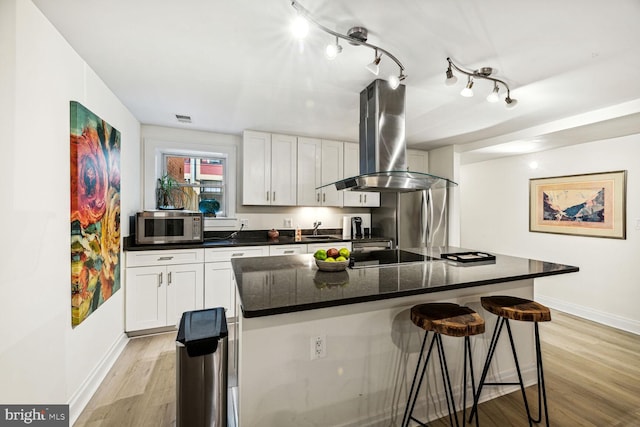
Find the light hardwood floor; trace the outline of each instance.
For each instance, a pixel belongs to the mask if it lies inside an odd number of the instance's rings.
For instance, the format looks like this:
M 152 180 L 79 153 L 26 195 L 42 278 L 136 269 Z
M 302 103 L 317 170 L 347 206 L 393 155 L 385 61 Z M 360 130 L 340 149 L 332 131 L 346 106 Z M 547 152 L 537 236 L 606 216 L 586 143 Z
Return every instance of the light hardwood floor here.
M 560 427 L 593 426 L 629 427 L 640 426 L 640 336 L 628 333 L 554 311 L 552 321 L 540 325 L 551 425 Z M 75 424 L 76 427 L 113 426 L 159 427 L 175 425 L 175 333 L 131 339 L 120 357 Z M 484 403 L 479 406 L 481 426 L 509 427 L 528 426 L 520 393 L 516 392 Z M 536 404 L 535 386 L 527 390 L 532 406 Z M 435 427 L 450 425 L 445 417 L 430 424 Z

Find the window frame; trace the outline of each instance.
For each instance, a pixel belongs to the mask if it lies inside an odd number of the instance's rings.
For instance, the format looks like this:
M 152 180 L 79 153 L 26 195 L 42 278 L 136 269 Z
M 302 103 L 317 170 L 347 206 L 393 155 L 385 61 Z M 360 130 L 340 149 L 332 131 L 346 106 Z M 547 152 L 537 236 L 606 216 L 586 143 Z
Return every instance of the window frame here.
M 145 138 L 143 144 L 143 210 L 156 210 L 156 197 L 155 192 L 157 179 L 161 177 L 164 169 L 163 160 L 163 154 L 175 154 L 181 156 L 212 157 L 226 157 L 226 175 L 227 217 L 205 218 L 205 231 L 221 229 L 227 230 L 237 225 L 236 211 L 238 158 L 238 143 L 218 141 L 205 144 L 194 142 L 181 142 L 149 138 Z

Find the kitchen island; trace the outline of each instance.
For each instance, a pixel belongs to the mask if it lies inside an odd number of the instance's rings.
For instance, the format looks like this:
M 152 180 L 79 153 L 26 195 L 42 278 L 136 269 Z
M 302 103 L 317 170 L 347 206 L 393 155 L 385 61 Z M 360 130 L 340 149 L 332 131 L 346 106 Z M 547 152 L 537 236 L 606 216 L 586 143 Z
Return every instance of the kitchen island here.
M 539 277 L 576 272 L 578 267 L 496 254 L 496 260 L 465 264 L 441 259 L 440 254 L 467 251 L 458 247 L 411 249 L 431 257 L 430 261 L 348 270 L 343 272 L 329 273 L 318 271 L 311 254 L 273 258 L 267 257 L 232 260 L 237 285 L 239 308 L 238 357 L 239 425 L 329 426 L 393 425 L 400 422 L 423 334 L 409 319 L 409 309 L 415 304 L 437 301 L 448 301 L 472 307 L 485 318 L 488 332 L 492 330 L 495 319 L 483 312 L 479 302 L 480 296 L 505 294 L 532 299 L 534 280 Z M 536 381 L 532 325 L 514 322 L 513 329 L 518 341 L 519 359 L 526 383 Z M 425 419 L 440 418 L 447 410 L 436 372 L 429 372 L 424 396 L 418 404 L 416 414 Z M 443 338 L 457 395 L 461 396 L 462 340 Z M 501 342 L 496 355 L 496 367 L 491 376 L 511 381 L 515 373 L 506 342 Z M 474 358 L 479 367 L 488 347 L 490 333 L 472 339 Z M 513 385 L 502 388 L 493 388 L 482 395 L 486 399 L 513 390 Z

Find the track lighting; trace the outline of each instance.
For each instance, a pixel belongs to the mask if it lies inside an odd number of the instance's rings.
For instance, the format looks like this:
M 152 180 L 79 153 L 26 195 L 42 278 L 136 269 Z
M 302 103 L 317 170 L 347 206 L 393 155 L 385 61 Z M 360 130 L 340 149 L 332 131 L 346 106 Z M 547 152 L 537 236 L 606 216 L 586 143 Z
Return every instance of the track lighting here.
M 336 37 L 335 43 L 331 43 L 326 46 L 325 54 L 327 58 L 327 59 L 332 60 L 336 58 L 338 54 L 342 52 L 342 46 L 340 46 L 338 42 L 338 38 Z
M 451 65 L 450 64 L 446 72 L 446 78 L 445 83 L 447 86 L 451 86 L 455 84 L 456 83 L 458 79 L 457 78 L 453 73 L 451 67 Z
M 468 82 L 465 88 L 464 87 L 460 93 L 463 97 L 473 97 L 473 92 L 472 88 L 474 83 L 470 75 L 468 78 Z
M 303 6 L 295 0 L 291 0 L 291 5 L 298 13 L 292 26 L 292 31 L 296 37 L 301 38 L 307 35 L 309 23 L 313 24 L 322 31 L 335 37 L 336 43 L 327 46 L 325 53 L 328 59 L 333 59 L 342 51 L 342 47 L 338 43 L 338 38 L 345 40 L 351 44 L 357 46 L 363 46 L 374 50 L 374 59 L 372 63 L 366 65 L 365 68 L 377 76 L 379 71 L 379 65 L 384 54 L 399 66 L 399 74 L 390 76 L 389 82 L 390 86 L 395 89 L 400 85 L 400 82 L 406 79 L 405 69 L 401 62 L 393 55 L 386 50 L 377 46 L 367 42 L 367 29 L 363 27 L 353 27 L 345 35 L 334 31 L 317 22 Z
M 397 89 L 402 81 L 406 78 L 406 74 L 405 76 L 402 72 L 399 76 L 393 75 L 389 76 L 388 81 L 389 86 L 393 89 Z
M 500 98 L 499 93 L 500 89 L 499 84 L 503 86 L 506 90 L 506 96 L 504 100 L 506 105 L 506 108 L 511 109 L 517 105 L 518 101 L 510 97 L 510 89 L 506 82 L 490 76 L 494 70 L 490 67 L 483 67 L 473 71 L 469 71 L 462 69 L 452 62 L 451 58 L 447 58 L 448 63 L 448 67 L 446 71 L 446 77 L 445 84 L 451 86 L 457 82 L 457 78 L 453 73 L 453 69 L 467 76 L 468 80 L 466 87 L 459 93 L 463 96 L 468 97 L 473 96 L 472 88 L 474 83 L 474 79 L 484 79 L 493 82 L 493 90 L 486 98 L 488 102 L 497 102 Z
M 375 51 L 374 60 L 369 64 L 364 67 L 372 73 L 377 76 L 379 73 L 379 64 L 381 60 L 381 55 L 378 55 L 378 51 L 376 48 Z
M 309 24 L 306 18 L 301 15 L 297 15 L 294 19 L 291 25 L 291 30 L 294 36 L 299 39 L 302 39 L 306 37 L 309 31 Z
M 494 82 L 494 88 L 492 92 L 487 96 L 486 100 L 489 102 L 494 103 L 498 101 L 499 99 L 499 88 L 497 84 L 497 83 Z

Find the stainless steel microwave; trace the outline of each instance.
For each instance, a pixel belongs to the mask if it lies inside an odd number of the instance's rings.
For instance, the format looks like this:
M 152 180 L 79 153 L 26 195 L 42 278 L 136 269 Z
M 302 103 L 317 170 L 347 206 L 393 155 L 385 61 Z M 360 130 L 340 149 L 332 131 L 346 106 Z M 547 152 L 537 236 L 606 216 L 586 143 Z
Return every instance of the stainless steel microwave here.
M 201 212 L 178 210 L 155 210 L 151 211 L 137 212 L 135 222 L 136 228 L 135 232 L 137 244 L 155 244 L 186 243 L 203 242 L 203 216 Z

